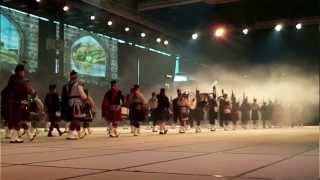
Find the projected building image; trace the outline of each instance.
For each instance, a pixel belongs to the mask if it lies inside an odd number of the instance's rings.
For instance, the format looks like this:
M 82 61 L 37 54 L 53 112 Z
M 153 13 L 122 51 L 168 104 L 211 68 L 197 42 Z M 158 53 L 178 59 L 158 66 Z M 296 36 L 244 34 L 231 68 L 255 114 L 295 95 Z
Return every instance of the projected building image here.
M 0 40 L 1 38 L 0 47 L 0 62 L 2 63 L 13 64 L 17 64 L 19 60 L 20 48 L 20 35 L 18 31 L 16 26 L 6 17 L 4 15 L 0 15 Z
M 105 77 L 106 71 L 106 53 L 99 43 L 92 37 L 90 36 L 84 36 L 74 42 L 71 48 L 71 67 L 75 70 L 81 74 L 93 76 L 98 77 Z

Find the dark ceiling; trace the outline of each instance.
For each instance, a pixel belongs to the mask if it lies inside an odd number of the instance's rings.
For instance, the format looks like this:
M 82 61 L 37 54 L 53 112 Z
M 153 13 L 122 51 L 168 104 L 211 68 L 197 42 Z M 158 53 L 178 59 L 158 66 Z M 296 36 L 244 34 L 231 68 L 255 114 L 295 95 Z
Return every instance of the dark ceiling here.
M 266 24 L 271 21 L 295 21 L 300 19 L 304 20 L 313 19 L 311 23 L 319 25 L 320 21 L 320 0 L 94 0 L 41 0 L 41 3 L 37 3 L 36 0 L 3 0 L 1 4 L 34 14 L 65 22 L 66 23 L 100 33 L 111 34 L 116 37 L 121 37 L 138 41 L 142 41 L 139 35 L 142 31 L 148 34 L 143 43 L 157 47 L 161 49 L 167 48 L 155 43 L 154 39 L 158 36 L 169 39 L 171 47 L 176 50 L 176 46 L 185 45 L 186 39 L 190 39 L 192 33 L 197 32 L 201 33 L 203 38 L 211 34 L 213 26 L 222 24 L 231 27 L 230 29 L 238 31 L 247 26 L 251 27 L 255 27 L 260 24 Z M 125 26 L 133 27 L 131 32 L 126 34 L 123 30 Z M 62 7 L 66 4 L 71 7 L 69 12 L 63 12 Z M 113 27 L 108 27 L 106 23 L 108 19 L 112 19 L 114 23 Z M 96 15 L 96 21 L 90 21 L 90 15 Z M 270 24 L 262 28 L 272 28 L 274 24 Z
M 190 33 L 190 32 L 206 30 L 212 26 L 218 24 L 224 24 L 232 26 L 235 28 L 241 28 L 245 26 L 253 26 L 257 23 L 276 20 L 291 20 L 315 17 L 320 17 L 320 0 L 240 0 L 238 1 L 234 1 L 222 4 L 211 4 L 204 2 L 190 3 L 192 4 L 174 6 L 142 11 L 145 16 L 155 19 L 164 26 L 170 27 L 179 32 Z M 156 0 L 150 0 L 154 2 Z

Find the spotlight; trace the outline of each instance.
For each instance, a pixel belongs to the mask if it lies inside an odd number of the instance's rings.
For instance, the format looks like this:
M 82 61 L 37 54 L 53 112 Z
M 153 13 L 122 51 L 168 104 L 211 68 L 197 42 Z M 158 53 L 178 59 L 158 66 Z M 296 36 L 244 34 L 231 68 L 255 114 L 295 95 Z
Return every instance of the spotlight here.
M 107 22 L 108 26 L 110 26 L 114 23 L 110 20 Z
M 215 36 L 219 38 L 224 36 L 225 32 L 225 28 L 221 27 L 219 28 L 217 28 L 215 32 Z
M 161 38 L 158 37 L 156 40 L 157 43 L 161 43 L 162 39 L 161 41 Z
M 279 25 L 276 25 L 274 29 L 278 32 L 282 30 L 283 27 L 282 24 L 277 24 Z
M 296 25 L 296 29 L 298 30 L 302 29 L 302 25 L 303 24 L 299 23 L 297 24 Z
M 248 34 L 249 30 L 250 29 L 246 28 L 242 30 L 243 34 L 246 35 Z
M 143 31 L 140 35 L 142 38 L 146 37 L 146 35 Z
M 130 31 L 130 28 L 129 27 L 125 27 L 124 31 L 125 29 L 125 33 L 126 32 Z
M 38 3 L 42 1 L 40 0 L 36 0 L 37 3 L 38 1 Z
M 164 45 L 168 45 L 169 44 L 168 40 L 165 40 L 164 43 Z
M 69 12 L 69 6 L 65 5 L 63 8 L 63 11 L 67 12 L 68 10 Z
M 90 15 L 90 20 L 93 20 L 91 21 L 95 20 L 95 16 L 93 14 L 91 17 Z
M 192 33 L 192 39 L 194 40 L 198 39 L 199 36 L 198 33 L 194 33 L 193 35 Z

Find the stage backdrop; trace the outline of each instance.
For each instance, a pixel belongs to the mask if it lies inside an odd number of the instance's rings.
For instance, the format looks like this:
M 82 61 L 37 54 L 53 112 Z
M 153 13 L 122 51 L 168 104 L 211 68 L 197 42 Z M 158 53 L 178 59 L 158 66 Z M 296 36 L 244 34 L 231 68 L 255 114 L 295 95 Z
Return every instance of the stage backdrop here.
M 27 65 L 30 72 L 35 72 L 37 68 L 38 64 L 38 28 L 39 20 L 33 16 L 28 15 L 25 13 L 4 7 L 5 6 L 0 6 L 0 71 L 11 71 L 15 66 L 17 64 L 25 61 Z
M 112 79 L 118 79 L 118 50 L 117 41 L 110 37 L 98 34 L 93 33 L 71 26 L 65 25 L 64 28 L 64 72 L 67 77 L 70 70 L 75 70 L 79 73 L 81 77 L 85 82 L 97 84 L 99 83 L 107 82 Z

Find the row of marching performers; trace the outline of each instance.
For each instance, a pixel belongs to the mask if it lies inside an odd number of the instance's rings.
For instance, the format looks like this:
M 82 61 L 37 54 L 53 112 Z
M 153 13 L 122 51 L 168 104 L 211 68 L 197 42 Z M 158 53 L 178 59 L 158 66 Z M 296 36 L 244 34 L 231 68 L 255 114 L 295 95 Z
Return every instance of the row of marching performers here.
M 102 116 L 108 123 L 109 137 L 118 137 L 119 133 L 117 129 L 119 124 L 122 119 L 122 106 L 128 107 L 130 122 L 134 136 L 140 135 L 140 123 L 146 119 L 149 113 L 154 126 L 153 131 L 156 131 L 156 125 L 160 128 L 160 134 L 167 134 L 168 130 L 166 126 L 172 111 L 175 122 L 180 122 L 180 133 L 184 133 L 189 125 L 193 126 L 193 122 L 196 121 L 196 132 L 201 132 L 200 125 L 205 108 L 209 108 L 209 117 L 212 131 L 215 131 L 215 122 L 219 119 L 219 125 L 227 130 L 230 122 L 235 126 L 238 119 L 240 119 L 245 129 L 250 119 L 256 126 L 260 111 L 265 128 L 271 119 L 273 109 L 270 104 L 259 107 L 255 99 L 251 105 L 246 97 L 240 106 L 232 92 L 231 99 L 223 91 L 221 96 L 217 96 L 215 86 L 210 96 L 205 96 L 198 91 L 194 95 L 177 90 L 177 96 L 171 103 L 165 93 L 165 89 L 161 89 L 159 94 L 153 93 L 151 99 L 147 102 L 138 85 L 132 87 L 130 94 L 125 97 L 118 87 L 116 82 L 112 80 L 110 89 L 106 92 L 101 106 Z M 9 80 L 7 85 L 1 94 L 1 115 L 8 127 L 9 131 L 10 142 L 15 143 L 19 143 L 23 142 L 22 136 L 26 134 L 31 141 L 36 137 L 37 133 L 36 128 L 38 125 L 31 122 L 39 122 L 39 119 L 47 118 L 51 122 L 48 135 L 51 138 L 54 127 L 58 131 L 60 136 L 64 133 L 60 131 L 59 122 L 62 119 L 68 122 L 66 125 L 67 139 L 72 140 L 82 138 L 91 133 L 89 123 L 95 118 L 95 104 L 93 100 L 80 82 L 77 72 L 74 71 L 70 72 L 70 79 L 63 87 L 61 97 L 61 102 L 55 85 L 49 85 L 49 92 L 46 96 L 44 103 L 42 103 L 26 76 L 25 70 L 23 65 L 17 65 L 14 74 L 10 76 Z M 81 122 L 83 127 L 81 132 Z
M 24 65 L 18 64 L 15 69 L 15 73 L 10 76 L 7 86 L 1 91 L 1 119 L 4 120 L 4 126 L 6 126 L 5 137 L 10 139 L 10 143 L 23 143 L 23 136 L 26 135 L 30 141 L 33 141 L 39 133 L 37 127 L 39 127 L 40 123 L 48 119 L 50 123 L 48 137 L 53 137 L 52 132 L 56 128 L 60 136 L 64 133 L 59 129 L 59 121 L 62 119 L 68 121 L 65 132 L 69 132 L 68 139 L 73 139 L 74 134 L 73 130 L 79 132 L 77 137 L 80 137 L 80 123 L 83 122 L 83 134 L 85 135 L 90 132 L 89 127 L 89 122 L 93 120 L 95 113 L 95 107 L 93 99 L 88 94 L 87 90 L 84 89 L 79 80 L 77 73 L 73 70 L 70 74 L 70 79 L 68 83 L 63 86 L 61 98 L 57 92 L 56 85 L 49 85 L 49 92 L 46 96 L 44 102 L 41 101 L 36 92 L 27 78 Z
M 238 121 L 241 121 L 241 125 L 243 129 L 247 129 L 250 120 L 251 122 L 252 120 L 253 128 L 257 128 L 260 117 L 263 123 L 263 128 L 269 128 L 276 123 L 272 121 L 274 113 L 274 104 L 270 101 L 268 105 L 265 101 L 261 107 L 258 104 L 256 99 L 253 99 L 253 103 L 249 103 L 248 98 L 244 96 L 243 100 L 241 104 L 237 100 L 233 92 L 232 93 L 230 98 L 223 90 L 221 96 L 217 96 L 216 87 L 213 87 L 213 92 L 209 94 L 210 93 L 201 93 L 198 89 L 195 95 L 191 95 L 186 92 L 182 93 L 180 89 L 177 90 L 177 97 L 172 101 L 174 122 L 180 121 L 180 133 L 185 133 L 188 123 L 192 128 L 195 121 L 196 123 L 196 127 L 195 129 L 196 133 L 202 132 L 200 126 L 201 122 L 204 118 L 205 111 L 207 112 L 209 121 L 211 126 L 210 129 L 211 131 L 215 131 L 217 126 L 216 121 L 220 127 L 224 128 L 225 131 L 229 130 L 230 124 L 232 124 L 232 129 L 235 130 L 237 126 Z

